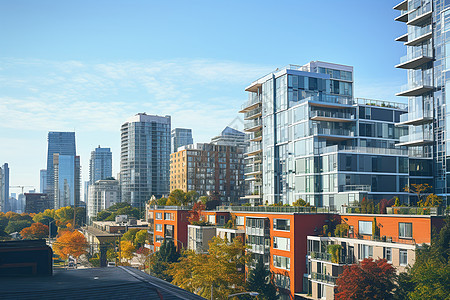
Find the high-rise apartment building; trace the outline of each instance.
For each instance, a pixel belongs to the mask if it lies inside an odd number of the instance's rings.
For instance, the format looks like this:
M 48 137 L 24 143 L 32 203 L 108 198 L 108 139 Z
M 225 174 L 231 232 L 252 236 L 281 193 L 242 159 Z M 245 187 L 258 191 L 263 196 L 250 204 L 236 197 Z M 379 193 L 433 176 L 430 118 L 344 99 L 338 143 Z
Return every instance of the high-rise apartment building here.
M 246 153 L 247 165 L 245 175 L 250 184 L 246 197 L 251 201 L 270 204 L 274 203 L 291 204 L 300 197 L 315 206 L 337 207 L 359 201 L 365 196 L 374 199 L 391 198 L 396 195 L 405 200 L 409 195 L 402 190 L 408 183 L 408 154 L 404 147 L 399 147 L 399 138 L 407 129 L 403 126 L 395 126 L 400 120 L 400 116 L 406 112 L 406 104 L 366 99 L 357 99 L 353 97 L 353 67 L 316 61 L 301 66 L 291 65 L 273 72 L 259 79 L 246 88 L 250 98 L 242 107 L 240 112 L 245 114 L 245 130 L 248 134 L 250 143 Z
M 0 211 L 7 213 L 11 208 L 9 198 L 9 168 L 8 163 L 4 163 L 0 168 Z
M 180 151 L 171 154 L 170 159 L 170 190 L 180 189 L 186 192 L 191 191 L 197 191 L 200 196 L 210 196 L 219 200 L 223 203 L 239 203 L 239 199 L 245 194 L 244 173 L 243 148 L 236 146 L 217 145 L 202 143 L 198 143 L 179 148 Z
M 193 144 L 192 131 L 191 129 L 181 128 L 175 128 L 171 130 L 171 149 L 172 147 L 171 153 L 177 152 L 179 147 L 187 145 Z
M 79 206 L 80 198 L 80 183 L 81 179 L 80 168 L 80 156 L 64 155 L 57 153 L 53 153 L 53 169 L 54 173 L 52 177 L 54 178 L 54 187 L 53 196 L 54 208 L 57 209 L 68 206 Z
M 144 113 L 139 113 L 126 121 L 121 128 L 121 170 L 120 175 L 122 198 L 122 202 L 128 202 L 135 207 L 143 207 L 152 195 L 158 198 L 169 193 L 169 177 L 171 142 L 171 116 L 164 116 L 148 115 Z
M 104 210 L 117 203 L 120 202 L 120 195 L 119 180 L 99 180 L 94 183 L 89 185 L 88 192 L 87 210 L 87 214 L 89 221 L 96 217 L 98 212 Z
M 101 148 L 99 145 L 95 150 L 91 152 L 91 155 L 89 169 L 89 183 L 94 184 L 98 180 L 102 180 L 112 176 L 112 154 L 109 148 Z
M 400 63 L 395 67 L 407 70 L 408 83 L 402 87 L 397 96 L 408 97 L 408 113 L 402 116 L 399 125 L 408 125 L 409 132 L 400 138 L 400 145 L 408 147 L 410 159 L 410 170 L 416 170 L 416 176 L 410 178 L 410 184 L 417 183 L 427 183 L 433 187 L 434 192 L 443 198 L 445 203 L 448 203 L 447 199 L 450 192 L 450 137 L 447 126 L 450 119 L 450 107 L 447 103 L 447 98 L 450 98 L 450 83 L 448 70 L 450 66 L 450 40 L 449 36 L 450 24 L 450 5 L 449 1 L 427 0 L 404 0 L 393 8 L 400 11 L 400 15 L 394 20 L 406 23 L 407 31 L 395 40 L 403 42 L 406 47 L 406 55 L 400 58 Z
M 47 170 L 45 169 L 41 169 L 40 172 L 40 193 L 44 193 L 45 190 L 47 190 Z
M 220 145 L 237 146 L 241 147 L 245 149 L 248 145 L 249 144 L 245 139 L 245 133 L 237 130 L 233 128 L 227 126 L 221 133 L 220 135 L 212 138 L 211 140 L 211 144 Z
M 48 132 L 48 143 L 47 166 L 47 183 L 46 188 L 43 192 L 49 195 L 50 199 L 55 200 L 55 196 L 54 192 L 55 190 L 54 165 L 53 167 L 54 159 L 54 154 L 67 155 L 72 156 L 76 156 L 75 132 Z

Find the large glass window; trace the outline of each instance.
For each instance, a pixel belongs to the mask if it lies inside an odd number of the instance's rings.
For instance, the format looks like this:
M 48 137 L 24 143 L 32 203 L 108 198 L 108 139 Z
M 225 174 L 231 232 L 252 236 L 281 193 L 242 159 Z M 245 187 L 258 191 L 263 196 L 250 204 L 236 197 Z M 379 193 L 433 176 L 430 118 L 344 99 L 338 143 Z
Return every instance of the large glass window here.
M 243 226 L 244 224 L 244 217 L 242 216 L 237 216 L 236 219 L 236 225 L 239 226 Z
M 155 219 L 158 220 L 162 220 L 162 213 L 158 212 L 156 213 L 155 214 Z
M 155 224 L 155 230 L 158 231 L 162 232 L 162 224 Z
M 401 266 L 405 266 L 408 265 L 407 250 L 401 250 L 403 249 L 399 250 L 399 263 Z
M 384 247 L 383 250 L 383 258 L 387 260 L 387 262 L 392 263 L 392 248 L 388 247 Z
M 290 249 L 290 238 L 278 237 L 273 237 L 273 248 L 276 249 L 284 250 L 289 251 Z
M 359 247 L 359 259 L 363 259 L 368 258 L 373 256 L 373 246 L 365 245 L 360 244 Z
M 359 221 L 359 234 L 370 235 L 372 235 L 372 221 Z
M 274 255 L 273 258 L 273 263 L 274 267 L 280 268 L 288 270 L 290 270 L 290 258 L 288 257 Z
M 399 223 L 399 237 L 402 238 L 412 238 L 412 223 Z
M 288 219 L 274 219 L 273 224 L 273 229 L 275 230 L 279 230 L 290 231 L 290 220 Z

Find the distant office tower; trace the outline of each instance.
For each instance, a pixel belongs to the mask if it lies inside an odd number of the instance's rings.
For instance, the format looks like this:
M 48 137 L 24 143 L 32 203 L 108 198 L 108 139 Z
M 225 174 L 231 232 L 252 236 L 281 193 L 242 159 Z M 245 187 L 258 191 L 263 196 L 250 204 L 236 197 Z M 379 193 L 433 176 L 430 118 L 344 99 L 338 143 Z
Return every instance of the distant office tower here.
M 0 210 L 5 213 L 11 209 L 9 202 L 9 170 L 8 163 L 5 163 L 4 165 L 0 167 Z
M 26 202 L 24 212 L 27 213 L 38 213 L 43 212 L 47 209 L 49 209 L 53 207 L 53 205 L 48 197 L 48 195 L 43 193 L 25 193 L 25 200 Z
M 67 155 L 63 155 L 56 153 L 53 155 L 54 185 L 54 208 L 57 209 L 67 206 L 78 206 L 80 201 L 80 160 L 79 156 Z
M 44 193 L 45 190 L 47 190 L 47 170 L 45 169 L 41 169 L 40 172 L 40 193 Z
M 162 116 L 148 115 L 144 113 L 139 113 L 126 121 L 121 128 L 121 171 L 120 178 L 122 194 L 121 201 L 130 203 L 135 207 L 142 207 L 150 198 L 153 195 L 158 198 L 168 194 L 169 190 L 169 180 L 171 132 L 171 120 L 170 116 Z
M 120 202 L 120 195 L 119 180 L 99 180 L 94 183 L 89 185 L 88 192 L 87 211 L 87 215 L 90 222 L 93 218 L 97 216 L 97 213 L 119 202 Z
M 238 203 L 240 198 L 244 196 L 245 191 L 244 174 L 244 161 L 243 154 L 244 150 L 242 147 L 199 143 L 182 147 L 181 146 L 180 151 L 171 154 L 171 179 L 170 190 L 180 189 L 186 192 L 191 191 L 197 191 L 200 196 L 210 196 L 220 201 L 225 204 L 234 203 Z
M 211 139 L 211 144 L 220 145 L 237 146 L 241 147 L 245 149 L 248 145 L 248 143 L 245 139 L 245 133 L 237 130 L 233 128 L 227 126 L 221 133 L 220 135 L 215 137 Z
M 188 145 L 193 144 L 192 131 L 191 129 L 179 128 L 173 128 L 171 132 L 171 137 L 172 149 L 171 153 L 177 152 L 179 147 L 186 145 Z
M 47 193 L 54 203 L 55 197 L 54 193 L 55 189 L 55 183 L 53 163 L 54 160 L 53 155 L 56 154 L 74 156 L 76 156 L 75 132 L 48 132 L 48 144 L 47 167 L 47 184 L 46 188 L 43 192 Z
M 89 183 L 91 182 L 87 181 L 84 181 L 84 187 L 83 191 L 84 193 L 83 200 L 86 204 L 88 200 L 88 193 Z
M 109 148 L 102 148 L 99 146 L 95 150 L 91 152 L 91 155 L 89 169 L 89 183 L 92 184 L 99 180 L 105 179 L 112 176 L 112 154 Z

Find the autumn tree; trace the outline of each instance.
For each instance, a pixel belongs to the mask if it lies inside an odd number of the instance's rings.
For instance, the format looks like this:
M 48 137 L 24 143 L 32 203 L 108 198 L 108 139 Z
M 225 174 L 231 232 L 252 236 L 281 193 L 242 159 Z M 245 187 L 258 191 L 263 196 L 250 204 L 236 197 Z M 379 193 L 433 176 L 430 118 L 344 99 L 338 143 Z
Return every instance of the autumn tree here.
M 292 204 L 293 206 L 304 207 L 310 206 L 310 204 L 306 202 L 306 201 L 301 198 L 298 199 Z
M 86 239 L 82 233 L 76 230 L 72 231 L 68 230 L 64 230 L 59 233 L 58 237 L 53 245 L 54 252 L 62 258 L 67 259 L 69 255 L 77 258 L 81 255 L 87 253 L 88 244 Z
M 147 230 L 140 230 L 135 234 L 134 243 L 137 246 L 143 245 L 145 242 L 147 238 L 148 232 L 147 234 Z
M 404 191 L 408 192 L 409 193 L 413 193 L 417 195 L 418 202 L 416 203 L 420 206 L 423 206 L 420 204 L 423 204 L 423 194 L 425 193 L 432 188 L 429 184 L 425 183 L 421 184 L 412 184 L 409 186 L 405 186 Z
M 345 265 L 343 273 L 338 278 L 336 282 L 336 290 L 335 299 L 357 299 L 361 300 L 378 299 L 393 299 L 393 291 L 395 287 L 395 281 L 396 273 L 395 268 L 384 259 L 378 259 L 375 261 L 371 258 L 367 258 L 357 264 L 346 266 Z
M 174 243 L 172 240 L 164 240 L 158 252 L 155 253 L 151 258 L 150 270 L 152 275 L 160 278 L 167 281 L 172 281 L 172 276 L 166 272 L 170 264 L 177 262 L 180 256 Z
M 203 211 L 206 209 L 205 204 L 199 201 L 200 202 L 195 203 L 191 211 L 189 211 L 190 215 L 188 218 L 189 222 L 194 225 L 197 225 L 205 222 L 205 218 L 203 214 Z
M 134 255 L 135 247 L 132 243 L 133 242 L 129 241 L 123 240 L 125 241 L 121 241 L 120 245 L 121 257 L 122 259 L 126 259 L 128 261 L 132 259 Z
M 440 205 L 442 201 L 442 199 L 438 196 L 433 193 L 427 196 L 426 199 L 425 203 L 422 205 L 425 207 L 436 207 Z
M 258 294 L 257 299 L 265 300 L 276 299 L 276 288 L 273 281 L 273 277 L 271 271 L 265 267 L 263 260 L 260 257 L 257 261 L 255 268 L 250 270 L 247 278 L 246 287 L 248 291 L 256 292 L 260 293 Z
M 25 228 L 20 231 L 20 235 L 21 235 L 23 239 L 41 239 L 47 237 L 48 237 L 49 232 L 49 228 L 48 226 L 41 223 L 34 223 L 29 227 Z
M 168 274 L 174 277 L 172 283 L 197 294 L 203 297 L 210 298 L 212 286 L 213 298 L 226 299 L 228 295 L 245 291 L 245 281 L 243 269 L 249 257 L 245 252 L 245 247 L 241 239 L 237 238 L 230 242 L 228 240 L 215 237 L 209 243 L 209 254 L 196 253 L 192 251 L 186 251 L 186 254 L 182 257 L 178 263 L 171 264 Z

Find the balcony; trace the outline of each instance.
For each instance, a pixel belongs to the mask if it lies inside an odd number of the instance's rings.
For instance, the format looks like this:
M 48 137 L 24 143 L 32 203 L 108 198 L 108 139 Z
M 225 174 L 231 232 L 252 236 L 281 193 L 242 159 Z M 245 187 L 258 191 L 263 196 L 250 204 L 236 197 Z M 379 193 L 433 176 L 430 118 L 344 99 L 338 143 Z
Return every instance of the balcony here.
M 244 168 L 244 175 L 246 176 L 260 174 L 262 173 L 262 166 L 261 164 L 258 164 L 254 165 L 248 166 Z
M 428 111 L 414 112 L 400 115 L 400 122 L 395 124 L 396 126 L 409 125 L 416 125 L 414 126 L 420 125 L 431 122 L 433 119 L 433 114 L 432 112 L 427 110 Z
M 355 117 L 354 115 L 350 113 L 338 112 L 322 111 L 318 110 L 315 110 L 310 112 L 310 119 L 313 120 L 321 121 L 338 122 L 348 122 L 355 121 Z
M 256 108 L 244 113 L 244 120 L 249 120 L 257 118 L 262 116 L 262 107 L 260 106 Z
M 400 10 L 400 15 L 393 20 L 406 23 L 408 22 L 408 10 Z
M 258 131 L 250 133 L 248 135 L 248 140 L 251 142 L 257 142 L 262 140 L 262 131 Z
M 414 46 L 419 44 L 427 40 L 432 38 L 432 28 L 431 24 L 421 28 L 419 28 L 409 34 L 408 35 L 408 42 L 405 43 L 406 46 Z
M 318 252 L 311 251 L 309 254 L 311 259 L 313 259 L 321 261 L 332 262 L 332 255 L 328 253 Z M 341 255 L 340 254 L 338 264 L 353 264 L 354 262 L 353 258 L 349 256 Z
M 311 272 L 311 280 L 316 281 L 327 283 L 335 285 L 338 277 L 324 274 L 313 272 Z
M 395 66 L 396 68 L 409 69 L 414 69 L 424 64 L 433 60 L 433 56 L 432 49 L 419 49 L 419 51 L 416 51 L 405 56 L 401 57 L 400 62 L 401 63 Z
M 386 108 L 392 108 L 399 109 L 407 111 L 408 107 L 408 105 L 404 103 L 387 101 L 382 100 L 378 100 L 363 98 L 355 98 L 355 103 L 359 105 L 376 106 Z
M 429 2 L 422 6 L 410 11 L 409 13 L 407 25 L 420 25 L 426 23 L 431 19 L 432 13 L 432 7 L 431 2 Z
M 402 35 L 395 39 L 395 41 L 403 42 L 407 42 L 408 40 L 408 33 L 406 33 Z
M 402 1 L 398 4 L 393 7 L 394 10 L 407 10 L 408 4 L 408 0 L 404 0 Z
M 432 143 L 433 141 L 432 134 L 429 132 L 419 132 L 417 133 L 413 133 L 403 136 L 400 137 L 399 142 L 396 146 L 406 146 L 410 147 L 415 146 L 420 146 Z
M 248 156 L 253 156 L 261 152 L 262 152 L 261 143 L 256 143 L 252 145 L 251 144 L 248 148 L 247 146 L 247 152 L 243 155 Z
M 249 100 L 242 105 L 240 110 L 239 113 L 245 113 L 250 111 L 258 107 L 260 104 L 262 100 L 261 99 L 261 95 L 256 93 L 249 93 Z
M 252 119 L 254 120 L 249 120 L 245 123 L 244 127 L 244 131 L 249 132 L 253 132 L 257 131 L 262 128 L 262 120 L 260 119 Z
M 310 134 L 313 135 L 317 135 L 324 138 L 332 140 L 343 140 L 350 139 L 354 138 L 354 133 L 352 130 L 339 128 L 325 128 L 318 126 L 313 126 L 311 129 Z
M 396 96 L 418 96 L 430 91 L 432 91 L 434 88 L 430 79 L 425 81 L 419 82 L 415 82 L 401 86 L 401 92 L 396 94 Z
M 369 185 L 339 185 L 338 189 L 340 193 L 341 192 L 356 192 L 354 191 L 361 192 L 371 192 L 371 186 Z
M 300 101 L 308 101 L 310 105 L 315 106 L 321 107 L 338 108 L 342 108 L 351 106 L 355 103 L 352 97 L 340 96 L 321 94 L 323 93 L 317 93 L 303 99 Z

